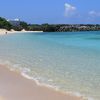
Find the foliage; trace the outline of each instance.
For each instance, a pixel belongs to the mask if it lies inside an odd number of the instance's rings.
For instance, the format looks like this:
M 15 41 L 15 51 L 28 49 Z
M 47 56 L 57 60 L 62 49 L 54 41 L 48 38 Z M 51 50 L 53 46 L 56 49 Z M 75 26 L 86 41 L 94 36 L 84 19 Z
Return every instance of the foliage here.
M 47 23 L 39 25 L 40 24 L 27 24 L 26 22 L 22 21 L 21 20 L 20 25 L 16 26 L 11 25 L 5 18 L 0 17 L 0 28 L 3 28 L 8 30 L 13 29 L 17 31 L 22 31 L 20 30 L 24 29 L 28 31 L 37 31 L 52 32 L 65 32 L 80 31 L 96 31 L 100 30 L 100 25 L 99 24 L 93 25 L 95 24 L 49 24 Z
M 26 22 L 22 21 L 21 23 L 20 21 L 20 29 L 24 29 L 28 30 L 28 24 Z
M 5 18 L 0 17 L 0 28 L 3 28 L 9 30 L 10 30 L 12 26 L 8 21 L 7 22 Z

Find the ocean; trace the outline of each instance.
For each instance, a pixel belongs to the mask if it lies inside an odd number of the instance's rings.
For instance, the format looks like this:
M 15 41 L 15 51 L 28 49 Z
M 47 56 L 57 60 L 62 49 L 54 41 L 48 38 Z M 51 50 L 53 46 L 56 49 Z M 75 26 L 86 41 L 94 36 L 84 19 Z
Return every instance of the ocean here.
M 73 94 L 71 95 L 82 96 L 89 99 L 87 100 L 100 100 L 100 31 L 96 31 L 92 32 L 59 32 L 51 33 L 47 32 L 41 33 L 24 33 L 18 34 L 4 35 L 0 36 L 0 63 L 5 65 L 12 69 L 13 70 L 20 71 L 22 75 L 30 79 L 34 79 L 39 85 L 43 85 L 48 86 L 60 91 L 68 93 L 69 93 Z

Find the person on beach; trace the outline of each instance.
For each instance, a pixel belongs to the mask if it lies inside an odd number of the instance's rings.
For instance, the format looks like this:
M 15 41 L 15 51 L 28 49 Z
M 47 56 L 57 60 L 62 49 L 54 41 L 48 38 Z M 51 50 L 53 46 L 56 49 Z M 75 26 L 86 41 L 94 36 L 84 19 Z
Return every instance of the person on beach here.
M 7 34 L 7 32 L 4 33 Z

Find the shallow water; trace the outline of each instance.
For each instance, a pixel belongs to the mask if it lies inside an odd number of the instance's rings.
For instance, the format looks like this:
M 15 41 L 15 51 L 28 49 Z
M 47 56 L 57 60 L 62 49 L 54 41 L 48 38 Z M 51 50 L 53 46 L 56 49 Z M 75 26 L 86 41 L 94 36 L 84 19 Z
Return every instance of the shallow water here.
M 0 36 L 0 63 L 4 63 L 10 67 L 20 71 L 39 81 L 40 83 L 50 85 L 63 91 L 67 92 L 71 92 L 79 95 L 79 93 L 87 97 L 90 97 L 96 99 L 94 100 L 99 100 L 100 98 L 100 32 L 67 32 L 59 33 L 55 32 L 57 33 L 28 33 L 16 34 Z

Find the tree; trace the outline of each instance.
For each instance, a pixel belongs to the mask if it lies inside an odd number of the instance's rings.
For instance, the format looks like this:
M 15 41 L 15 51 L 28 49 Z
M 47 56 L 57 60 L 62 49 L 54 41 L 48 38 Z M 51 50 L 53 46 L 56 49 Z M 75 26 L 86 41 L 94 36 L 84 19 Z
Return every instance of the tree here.
M 22 21 L 21 23 L 20 21 L 20 28 L 27 30 L 28 30 L 28 24 L 26 22 Z
M 13 27 L 12 26 L 5 18 L 0 17 L 0 28 L 3 28 L 9 30 Z

